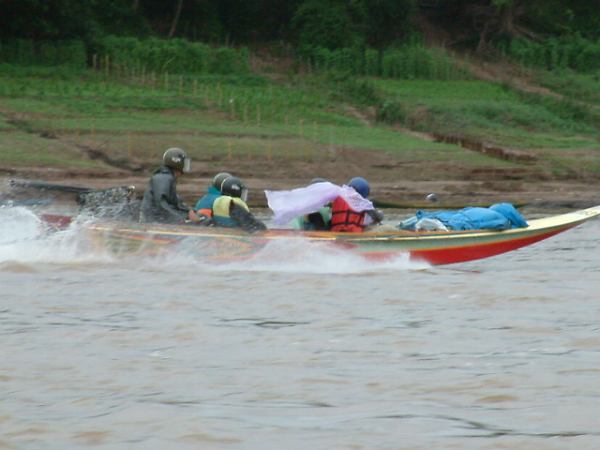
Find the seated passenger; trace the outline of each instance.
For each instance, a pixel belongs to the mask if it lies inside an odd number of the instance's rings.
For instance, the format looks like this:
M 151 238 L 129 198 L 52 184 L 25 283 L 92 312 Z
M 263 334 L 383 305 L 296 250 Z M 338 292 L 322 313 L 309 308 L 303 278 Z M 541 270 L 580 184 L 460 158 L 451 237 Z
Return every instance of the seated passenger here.
M 214 176 L 212 181 L 207 190 L 206 194 L 198 200 L 194 208 L 196 213 L 208 216 L 212 216 L 212 207 L 214 202 L 218 197 L 222 195 L 221 186 L 225 179 L 232 176 L 230 173 L 225 172 L 221 172 Z
M 261 231 L 267 229 L 266 225 L 262 222 L 254 217 L 246 203 L 247 193 L 247 189 L 243 182 L 236 177 L 230 176 L 221 183 L 221 193 L 223 194 L 215 199 L 212 206 L 212 218 L 215 225 L 224 227 L 239 228 L 249 232 Z
M 318 211 L 297 217 L 292 222 L 293 228 L 299 230 L 322 231 L 329 230 L 331 217 L 331 205 L 329 204 L 320 208 Z M 327 180 L 320 178 L 311 179 L 310 185 L 327 182 Z
M 337 232 L 363 232 L 369 225 L 381 223 L 383 219 L 383 213 L 375 209 L 367 209 L 360 212 L 355 211 L 350 205 L 342 196 L 338 196 L 333 202 L 331 212 L 331 225 L 330 230 Z M 352 187 L 361 198 L 358 200 L 367 199 L 370 193 L 370 187 L 368 181 L 361 177 L 355 177 L 348 182 L 348 186 Z

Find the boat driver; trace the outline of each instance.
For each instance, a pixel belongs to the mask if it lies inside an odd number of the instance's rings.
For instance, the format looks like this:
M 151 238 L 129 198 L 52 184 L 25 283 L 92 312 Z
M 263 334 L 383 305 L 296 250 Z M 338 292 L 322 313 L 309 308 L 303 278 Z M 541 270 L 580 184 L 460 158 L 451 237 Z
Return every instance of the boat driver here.
M 168 223 L 184 223 L 189 220 L 196 222 L 202 220 L 177 196 L 176 185 L 177 178 L 190 171 L 191 161 L 184 150 L 180 148 L 170 148 L 163 154 L 163 165 L 152 174 L 141 204 L 139 221 L 143 223 L 153 222 Z

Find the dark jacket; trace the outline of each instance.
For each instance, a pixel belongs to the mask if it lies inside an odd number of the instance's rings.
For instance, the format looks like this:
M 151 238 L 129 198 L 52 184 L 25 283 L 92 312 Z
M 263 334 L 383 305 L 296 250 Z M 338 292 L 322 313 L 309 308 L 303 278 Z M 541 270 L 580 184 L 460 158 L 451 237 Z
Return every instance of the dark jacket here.
M 176 178 L 171 168 L 163 166 L 155 171 L 150 179 L 147 189 L 144 194 L 140 211 L 140 222 L 183 223 L 188 217 L 189 207 L 183 203 L 176 193 Z
M 266 225 L 261 221 L 259 219 L 255 218 L 253 214 L 241 207 L 232 203 L 230 211 L 230 216 L 239 228 L 251 233 L 259 231 L 263 231 L 267 229 Z

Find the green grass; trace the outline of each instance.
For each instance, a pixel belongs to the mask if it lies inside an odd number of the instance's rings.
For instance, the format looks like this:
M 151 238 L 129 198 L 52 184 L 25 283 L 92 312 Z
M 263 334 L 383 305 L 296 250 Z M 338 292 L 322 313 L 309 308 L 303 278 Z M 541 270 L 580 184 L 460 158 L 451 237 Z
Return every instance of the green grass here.
M 33 166 L 87 168 L 108 168 L 100 162 L 88 159 L 84 154 L 71 146 L 65 146 L 63 142 L 49 139 L 45 139 L 29 133 L 19 132 L 14 132 L 6 133 L 0 141 L 0 162 L 12 166 Z
M 450 103 L 466 101 L 500 100 L 513 99 L 517 96 L 515 93 L 502 87 L 501 85 L 475 80 L 442 81 L 428 80 L 396 80 L 372 79 L 372 82 L 379 88 L 386 92 L 394 93 L 395 95 L 414 102 L 420 101 L 426 103 Z
M 521 94 L 502 85 L 479 81 L 435 81 L 413 80 L 408 81 L 374 80 L 374 84 L 385 94 L 386 98 L 399 103 L 408 113 L 405 119 L 413 127 L 445 134 L 466 136 L 505 146 L 515 146 L 519 148 L 535 148 L 539 147 L 564 148 L 567 141 L 576 142 L 576 146 L 593 146 L 598 144 L 598 129 L 595 125 L 593 115 L 588 115 L 584 109 L 580 111 L 575 107 L 555 99 Z
M 8 123 L 5 118 L 4 119 L 0 113 L 0 132 L 10 130 L 14 130 L 15 128 L 12 124 Z
M 383 98 L 402 105 L 407 126 L 414 129 L 469 137 L 510 147 L 535 150 L 540 157 L 549 156 L 542 166 L 555 173 L 584 170 L 586 164 L 594 174 L 598 169 L 592 157 L 599 149 L 596 129 L 586 120 L 577 120 L 577 109 L 556 101 L 524 96 L 502 85 L 473 80 L 447 81 L 360 79 L 369 86 L 351 86 L 348 90 L 320 75 L 276 81 L 253 75 L 229 76 L 187 76 L 153 79 L 137 77 L 107 78 L 101 73 L 85 70 L 18 68 L 2 65 L 0 71 L 0 164 L 103 167 L 101 163 L 88 160 L 79 147 L 101 148 L 112 158 L 122 157 L 145 163 L 153 162 L 167 147 L 178 145 L 187 149 L 195 160 L 249 159 L 317 161 L 334 159 L 337 149 L 352 149 L 363 153 L 356 162 L 369 161 L 369 152 L 383 152 L 400 161 L 462 165 L 466 167 L 518 167 L 517 163 L 503 161 L 452 145 L 434 142 L 399 131 L 390 125 L 366 123 L 364 115 L 349 113 L 350 109 L 368 108 L 370 102 Z M 574 148 L 583 152 L 575 158 L 569 156 Z M 353 92 L 365 93 L 364 98 L 353 98 Z M 15 125 L 8 123 L 9 118 L 18 119 Z M 48 140 L 44 135 L 59 137 Z
M 541 71 L 537 73 L 541 85 L 551 89 L 554 91 L 566 96 L 570 99 L 597 106 L 600 105 L 600 70 L 593 73 L 583 74 L 568 70 L 552 71 L 554 72 Z

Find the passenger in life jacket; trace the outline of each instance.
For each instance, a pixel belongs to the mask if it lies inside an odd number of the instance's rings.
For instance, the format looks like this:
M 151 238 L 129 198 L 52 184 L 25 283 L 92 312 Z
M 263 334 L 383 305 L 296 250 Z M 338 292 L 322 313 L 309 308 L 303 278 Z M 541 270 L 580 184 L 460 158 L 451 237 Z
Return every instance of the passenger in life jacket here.
M 163 165 L 153 173 L 149 181 L 148 187 L 144 194 L 140 209 L 140 222 L 183 223 L 189 220 L 199 219 L 194 212 L 181 200 L 176 191 L 176 182 L 177 178 L 190 171 L 191 160 L 187 155 L 185 151 L 179 148 L 169 148 L 163 155 Z
M 254 217 L 246 203 L 247 195 L 247 189 L 244 183 L 236 177 L 230 176 L 223 181 L 220 188 L 222 195 L 215 199 L 212 206 L 212 220 L 216 226 L 235 228 L 240 228 L 246 231 L 251 232 L 266 230 L 267 228 L 265 224 Z
M 212 209 L 214 201 L 220 196 L 222 195 L 221 188 L 222 183 L 228 178 L 232 176 L 229 172 L 221 172 L 214 176 L 212 181 L 207 190 L 206 194 L 198 200 L 194 208 L 197 214 L 202 215 L 209 217 L 212 217 Z
M 339 232 L 363 232 L 367 226 L 381 223 L 383 219 L 383 212 L 373 209 L 358 212 L 353 210 L 343 197 L 339 196 L 333 201 L 331 213 L 331 226 L 329 230 Z M 352 187 L 359 195 L 366 199 L 370 193 L 370 187 L 368 181 L 361 177 L 355 177 L 348 182 L 348 186 Z
M 293 219 L 292 224 L 293 228 L 299 230 L 324 231 L 330 229 L 331 213 L 331 206 L 329 203 L 328 205 L 321 207 L 318 211 Z M 315 178 L 308 184 L 312 185 L 318 183 L 327 182 L 328 180 L 321 178 Z

